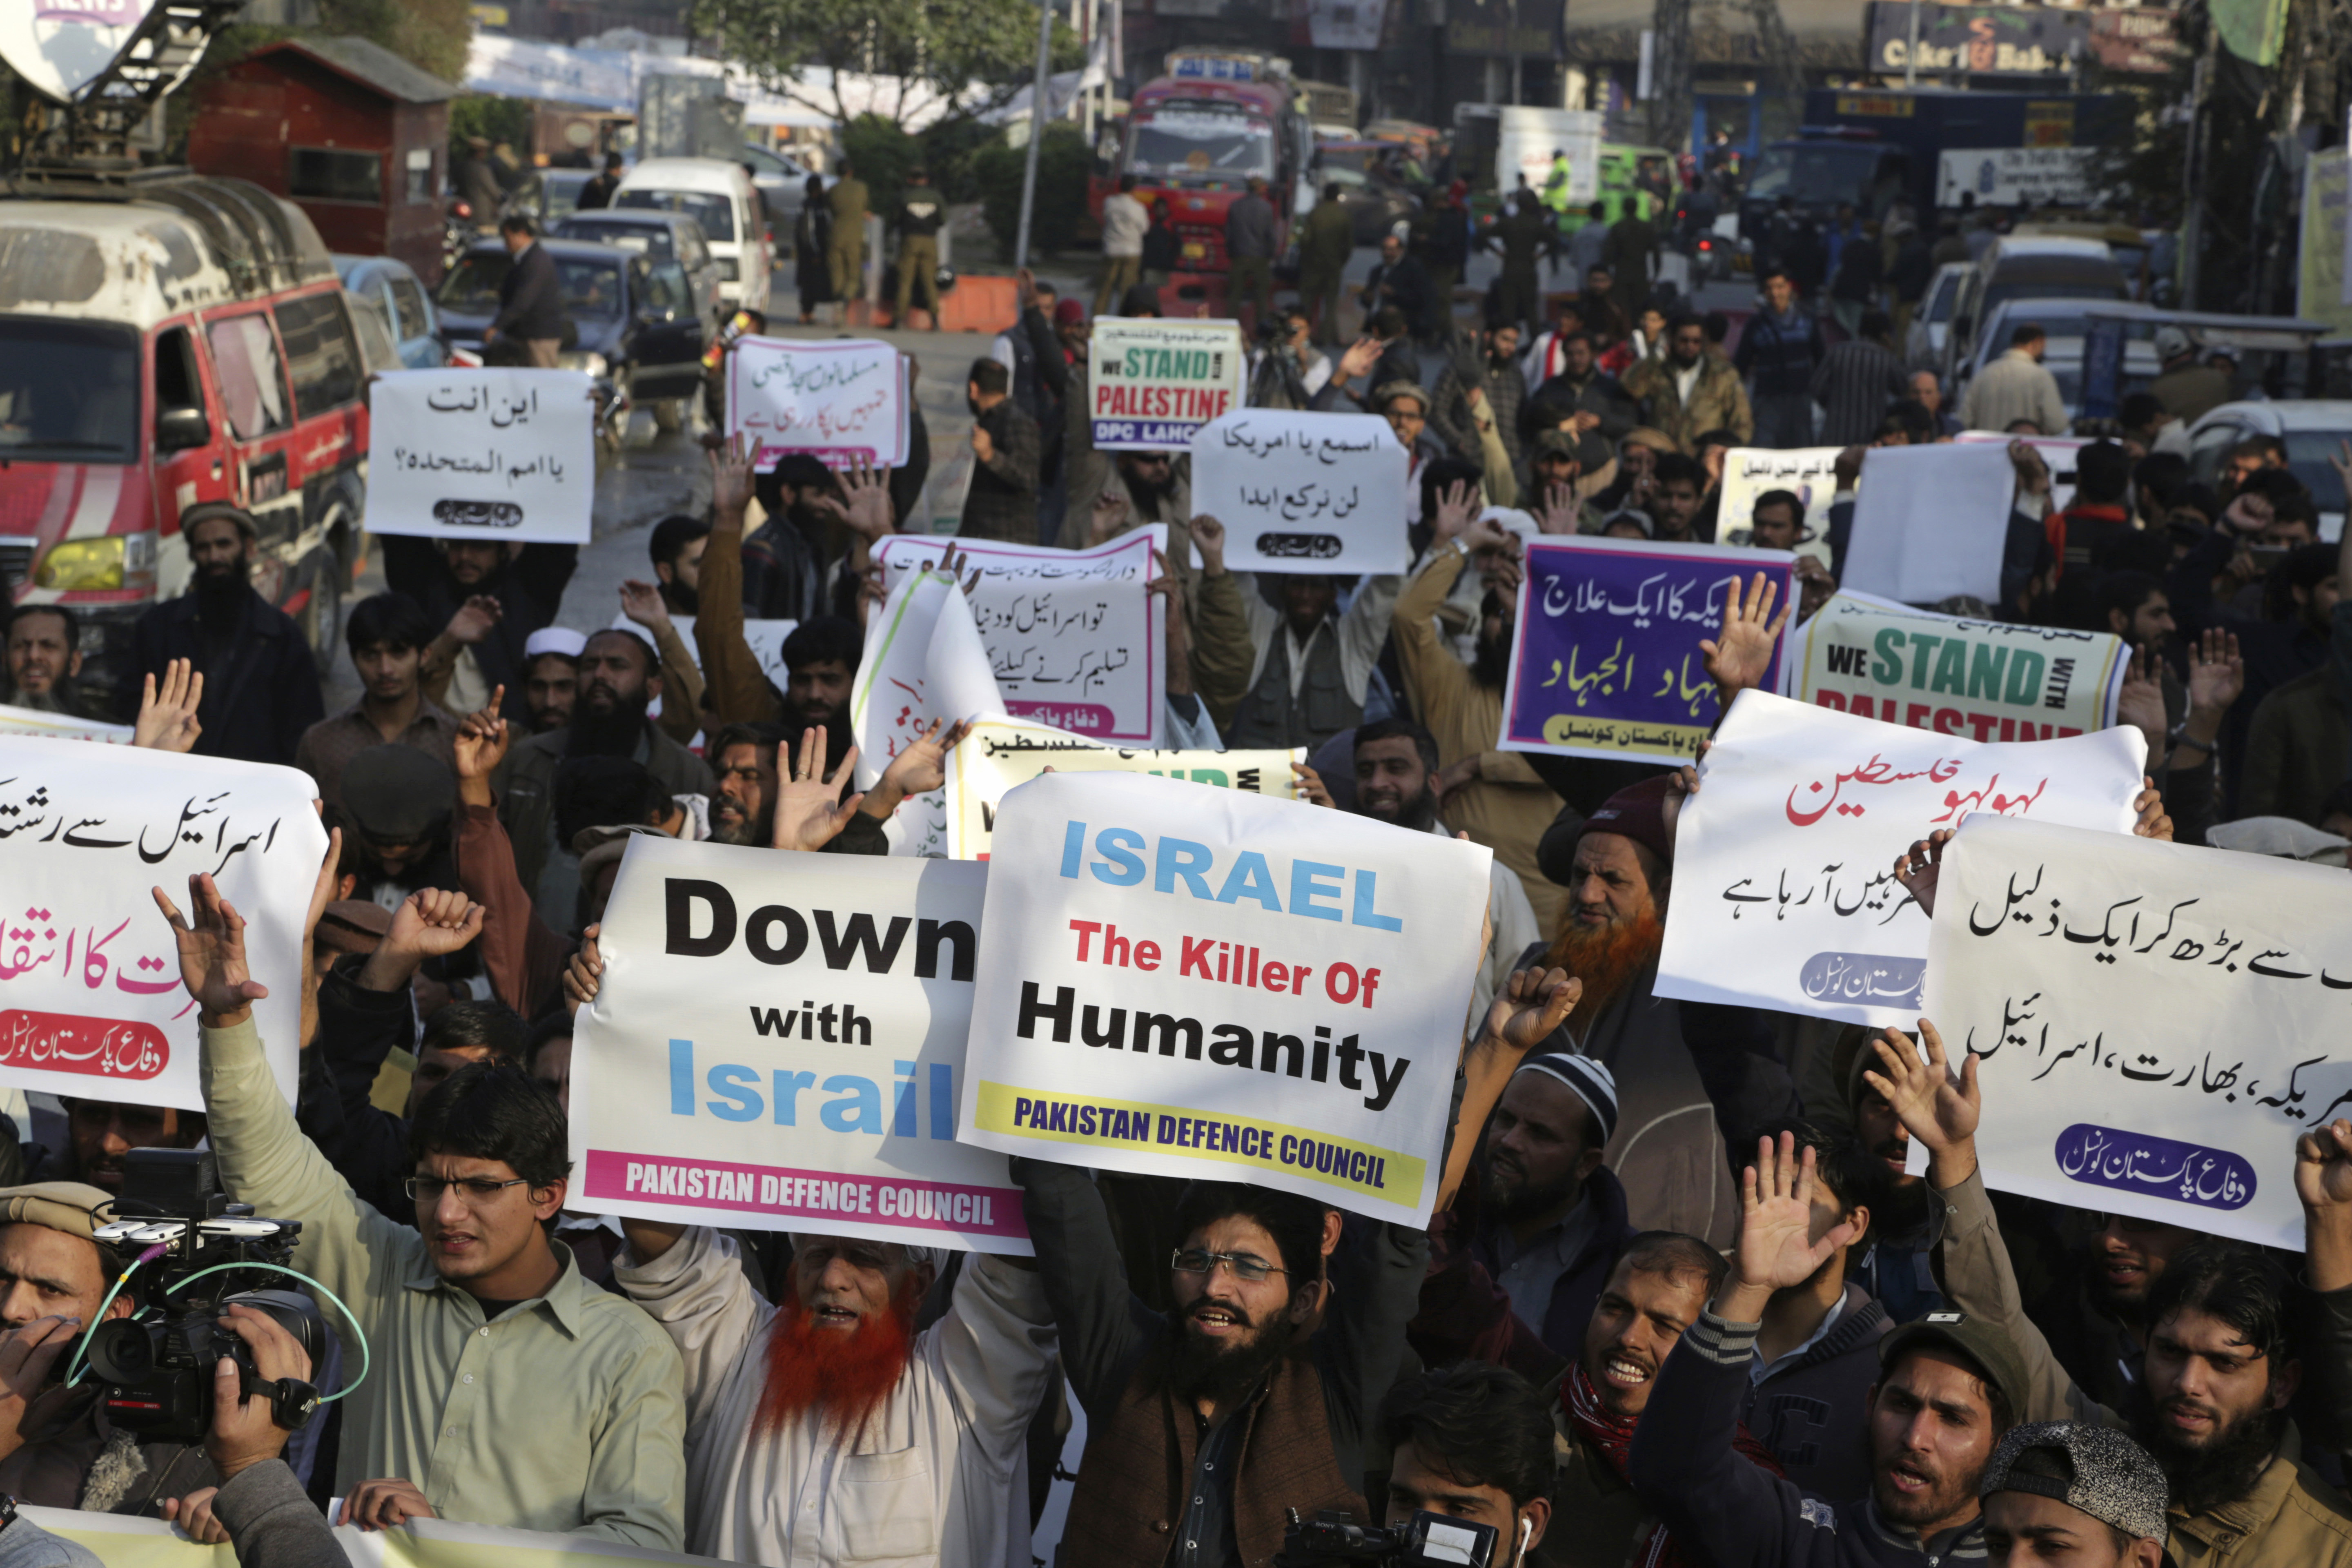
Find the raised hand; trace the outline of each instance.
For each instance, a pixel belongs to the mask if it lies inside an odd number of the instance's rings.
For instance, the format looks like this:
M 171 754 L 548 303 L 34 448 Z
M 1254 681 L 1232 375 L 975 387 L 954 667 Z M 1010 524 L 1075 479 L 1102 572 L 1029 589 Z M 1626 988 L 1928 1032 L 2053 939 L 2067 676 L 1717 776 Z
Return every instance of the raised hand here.
M 1565 1024 L 1582 994 L 1582 981 L 1569 977 L 1563 968 L 1517 970 L 1506 985 L 1498 990 L 1483 1023 L 1481 1036 L 1520 1056 L 1538 1048 Z
M 2211 715 L 2217 721 L 2244 691 L 2245 680 L 2244 665 L 2235 635 L 2218 628 L 2207 628 L 2200 642 L 2192 642 L 2189 647 L 2189 695 L 2190 716 Z
M 1573 535 L 1580 531 L 1581 510 L 1572 485 L 1556 485 L 1547 486 L 1542 498 L 1534 513 L 1540 531 L 1547 535 Z
M 1382 346 L 1377 340 L 1367 337 L 1359 340 L 1344 351 L 1334 376 L 1343 384 L 1369 374 L 1376 367 L 1382 353 Z
M 395 910 L 383 946 L 422 958 L 446 956 L 460 950 L 479 934 L 486 907 L 472 902 L 462 891 L 425 888 L 414 893 Z
M 2306 1283 L 2316 1291 L 2338 1290 L 2352 1282 L 2352 1123 L 2340 1119 L 2301 1133 L 2296 1140 L 2295 1188 L 2305 1211 L 2306 1237 L 2305 1260 Z
M 1189 520 L 1188 531 L 1202 558 L 1203 576 L 1215 577 L 1223 575 L 1226 570 L 1225 559 L 1226 530 L 1220 521 L 1209 514 L 1199 514 Z
M 500 715 L 504 687 L 498 687 L 483 710 L 462 720 L 453 743 L 455 768 L 463 794 L 465 785 L 478 782 L 485 784 L 503 761 L 511 741 L 511 727 Z
M 626 580 L 620 585 L 619 594 L 623 613 L 626 618 L 654 633 L 656 637 L 672 625 L 669 612 L 657 586 L 639 580 Z
M 153 899 L 173 930 L 184 984 L 200 1009 L 200 1021 L 208 1027 L 231 1026 L 248 1018 L 252 1002 L 268 997 L 268 987 L 251 978 L 245 945 L 246 922 L 219 891 L 211 876 L 201 874 L 190 878 L 189 893 L 194 920 L 185 918 L 159 885 L 152 889 Z
M 1797 1151 L 1793 1133 L 1783 1131 L 1777 1140 L 1759 1138 L 1757 1160 L 1742 1174 L 1742 1221 L 1727 1295 L 1735 1294 L 1756 1303 L 1748 1311 L 1719 1311 L 1735 1321 L 1757 1321 L 1770 1292 L 1801 1284 L 1816 1273 L 1836 1250 L 1853 1239 L 1860 1228 L 1853 1220 L 1840 1221 L 1816 1240 L 1811 1236 L 1816 1159 L 1813 1148 Z
M 1128 499 L 1111 490 L 1107 490 L 1097 497 L 1090 509 L 1088 536 L 1090 544 L 1098 545 L 1108 542 L 1119 532 L 1129 510 Z
M 1727 711 L 1738 692 L 1759 686 L 1769 669 L 1774 647 L 1794 607 L 1783 605 L 1776 617 L 1772 611 L 1779 586 L 1761 571 L 1755 574 L 1743 600 L 1736 582 L 1726 601 L 1723 623 L 1717 638 L 1699 642 L 1706 672 L 1717 686 L 1721 710 Z
M 862 457 L 854 458 L 850 468 L 836 475 L 845 499 L 826 498 L 826 508 L 871 544 L 889 537 L 896 530 L 896 511 L 889 494 L 887 470 L 877 469 Z
M 462 645 L 471 646 L 483 641 L 502 617 L 502 606 L 495 596 L 477 594 L 468 597 L 453 616 L 445 629 L 444 635 Z
M 1458 481 L 1439 493 L 1433 526 L 1436 538 L 1442 542 L 1464 534 L 1481 509 L 1481 498 L 1475 486 L 1467 481 Z M 1475 542 L 1465 539 L 1465 543 L 1474 549 L 1479 547 Z
M 2152 647 L 2143 646 L 2133 654 L 2118 695 L 2117 714 L 2119 724 L 2136 727 L 2147 738 L 2147 756 L 2159 760 L 2165 752 L 2168 721 L 2158 668 Z
M 865 797 L 863 791 L 843 802 L 839 796 L 850 780 L 859 749 L 852 745 L 835 771 L 826 775 L 827 733 L 822 725 L 813 725 L 803 731 L 791 781 L 781 784 L 774 816 L 774 848 L 812 852 L 819 850 L 845 829 Z
M 144 678 L 141 708 L 134 724 L 132 746 L 180 753 L 190 752 L 203 731 L 197 717 L 203 696 L 205 676 L 194 670 L 191 659 L 174 659 L 168 662 L 161 689 L 152 672 Z
M 739 527 L 754 492 L 753 458 L 741 432 L 738 432 L 724 443 L 711 447 L 709 456 L 713 505 L 718 527 Z
M 1955 837 L 1955 829 L 1937 829 L 1927 837 L 1916 841 L 1895 858 L 1893 873 L 1895 879 L 1918 903 L 1923 912 L 1932 919 L 1940 873 L 1940 863 L 1946 846 Z
M 1869 1043 L 1879 1062 L 1879 1070 L 1864 1072 L 1864 1082 L 1884 1099 L 1907 1131 L 1930 1153 L 1930 1183 L 1939 1190 L 1949 1190 L 1975 1170 L 1974 1137 L 1981 1118 L 1978 1055 L 1968 1053 L 1957 1079 L 1949 1069 L 1946 1048 L 1934 1024 L 1920 1019 L 1921 1046 L 1914 1047 L 1898 1030 L 1885 1030 Z
M 945 758 L 971 731 L 971 721 L 959 721 L 942 732 L 943 720 L 933 719 L 928 730 L 919 731 L 885 770 L 875 794 L 889 790 L 901 796 L 929 793 L 945 786 Z

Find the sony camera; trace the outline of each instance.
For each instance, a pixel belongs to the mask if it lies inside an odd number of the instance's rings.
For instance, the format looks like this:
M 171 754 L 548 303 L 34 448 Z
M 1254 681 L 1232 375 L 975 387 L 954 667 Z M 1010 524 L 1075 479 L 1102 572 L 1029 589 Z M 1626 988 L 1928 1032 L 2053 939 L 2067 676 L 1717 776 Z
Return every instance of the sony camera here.
M 257 1217 L 251 1205 L 229 1203 L 222 1188 L 212 1152 L 137 1148 L 126 1155 L 124 1182 L 113 1221 L 96 1229 L 95 1238 L 131 1258 L 158 1251 L 136 1281 L 145 1306 L 133 1316 L 101 1322 L 90 1337 L 87 1356 L 109 1421 L 150 1441 L 201 1443 L 211 1424 L 215 1363 L 226 1355 L 240 1368 L 243 1394 L 268 1397 L 277 1424 L 290 1430 L 302 1426 L 320 1402 L 314 1384 L 298 1378 L 263 1379 L 242 1339 L 217 1322 L 231 1303 L 260 1310 L 293 1335 L 316 1370 L 326 1352 L 327 1325 L 309 1296 L 286 1287 L 287 1277 L 252 1264 L 288 1266 L 301 1223 Z
M 1389 1568 L 1497 1568 L 1501 1533 L 1490 1526 L 1427 1510 L 1418 1511 L 1407 1524 L 1391 1529 L 1357 1523 L 1346 1511 L 1322 1510 L 1311 1521 L 1302 1520 L 1296 1510 L 1288 1510 L 1284 1545 L 1275 1560 L 1276 1568 L 1335 1568 L 1339 1565 L 1368 1564 Z

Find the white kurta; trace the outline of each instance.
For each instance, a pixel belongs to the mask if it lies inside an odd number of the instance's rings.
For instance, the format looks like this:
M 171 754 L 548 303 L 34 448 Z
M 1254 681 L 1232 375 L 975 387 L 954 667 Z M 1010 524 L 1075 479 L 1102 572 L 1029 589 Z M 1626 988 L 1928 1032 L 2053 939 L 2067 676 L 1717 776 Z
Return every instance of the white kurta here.
M 1039 1277 L 989 1254 L 968 1257 L 946 1316 L 917 1337 L 908 1370 L 853 1447 L 811 1411 L 781 1433 L 754 1439 L 751 1426 L 765 1383 L 767 1334 L 777 1310 L 752 1290 L 730 1237 L 696 1226 L 658 1259 L 641 1266 L 625 1252 L 614 1279 L 669 1331 L 686 1363 L 688 1552 L 748 1563 L 873 1568 L 1028 1568 L 1031 1559 L 1024 1433 L 1044 1393 L 1056 1339 Z

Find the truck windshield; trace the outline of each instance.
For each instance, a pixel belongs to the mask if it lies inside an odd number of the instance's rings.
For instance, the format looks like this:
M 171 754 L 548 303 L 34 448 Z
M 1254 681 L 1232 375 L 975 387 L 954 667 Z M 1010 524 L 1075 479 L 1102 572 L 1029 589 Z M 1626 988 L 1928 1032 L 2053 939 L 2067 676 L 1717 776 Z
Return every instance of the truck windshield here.
M 1272 179 L 1276 172 L 1276 147 L 1271 127 L 1240 113 L 1216 109 L 1167 108 L 1137 119 L 1131 136 L 1129 170 L 1143 176 L 1176 184 L 1238 185 L 1253 175 Z
M 1775 199 L 1787 195 L 1801 205 L 1853 203 L 1862 207 L 1868 205 L 1881 151 L 1880 147 L 1831 144 L 1770 145 L 1759 157 L 1746 189 L 1748 196 Z
M 140 353 L 138 334 L 130 329 L 70 321 L 0 316 L 0 461 L 46 460 L 129 464 L 138 458 L 140 433 Z

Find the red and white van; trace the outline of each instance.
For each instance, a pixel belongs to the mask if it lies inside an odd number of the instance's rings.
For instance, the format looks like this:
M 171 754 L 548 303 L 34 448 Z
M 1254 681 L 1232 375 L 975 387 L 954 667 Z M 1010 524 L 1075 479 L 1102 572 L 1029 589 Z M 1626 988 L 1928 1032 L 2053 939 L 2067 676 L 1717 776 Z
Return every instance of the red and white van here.
M 327 652 L 339 634 L 341 602 L 364 552 L 365 365 L 337 274 L 318 233 L 299 209 L 243 181 L 173 174 L 86 199 L 0 199 L 0 576 L 19 602 L 66 603 L 84 619 L 85 686 L 100 692 L 120 678 L 131 625 L 149 605 L 184 591 L 191 570 L 177 519 L 196 502 L 226 500 L 249 510 L 260 528 L 255 587 L 302 624 L 314 647 Z

